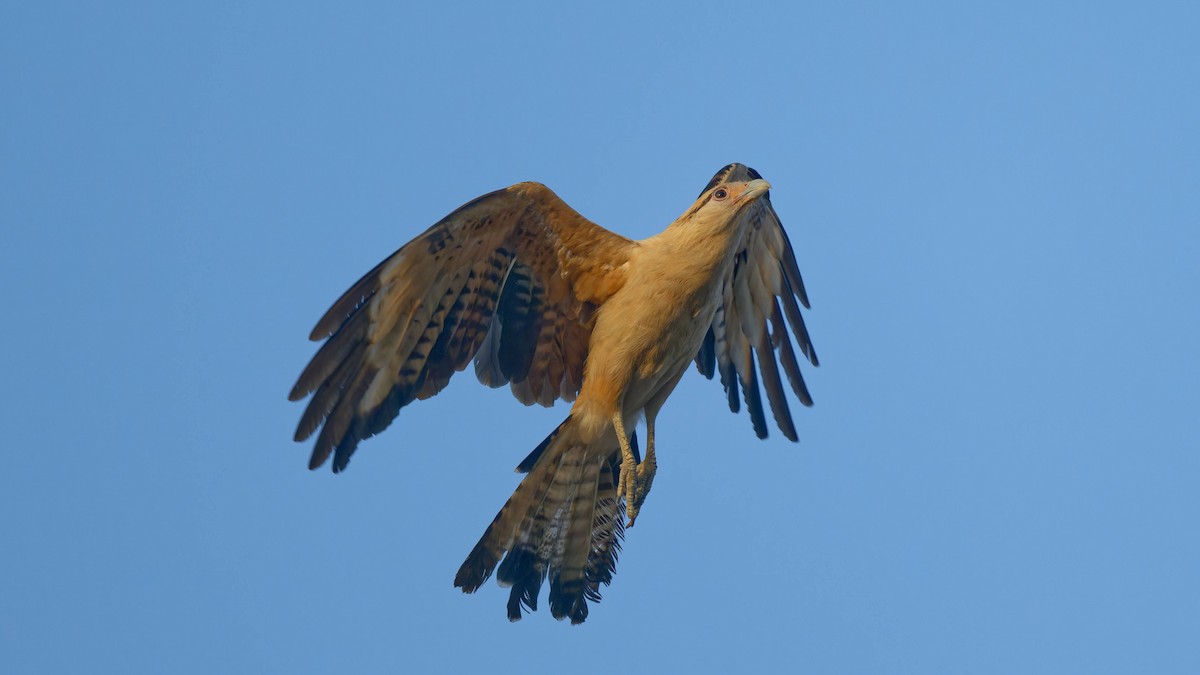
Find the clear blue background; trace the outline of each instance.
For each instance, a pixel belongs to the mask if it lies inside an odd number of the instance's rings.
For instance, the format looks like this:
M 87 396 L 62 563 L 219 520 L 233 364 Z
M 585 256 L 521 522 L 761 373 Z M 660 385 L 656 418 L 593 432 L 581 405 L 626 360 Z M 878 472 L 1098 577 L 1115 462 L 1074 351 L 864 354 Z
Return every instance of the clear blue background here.
M 3 296 L 0 665 L 7 672 L 640 672 L 999 673 L 1200 672 L 1200 394 L 1200 271 L 1200 14 L 1195 3 L 828 3 L 545 4 L 515 8 L 493 4 L 13 3 L 0 8 L 0 292 Z M 754 439 L 748 418 L 727 413 L 719 385 L 689 374 L 660 418 L 660 474 L 606 596 L 582 628 L 554 622 L 545 609 L 512 626 L 503 618 L 506 593 L 490 583 L 473 597 L 451 588 L 453 572 L 518 481 L 511 469 L 566 412 L 526 407 L 461 375 L 443 395 L 406 410 L 387 433 L 365 444 L 344 476 L 305 470 L 309 448 L 289 440 L 302 407 L 285 396 L 315 347 L 304 338 L 331 300 L 377 261 L 462 202 L 520 180 L 544 181 L 587 217 L 629 236 L 651 236 L 686 208 L 714 171 L 734 160 L 761 170 L 794 243 L 814 304 L 809 323 L 823 366 L 807 372 L 817 407 L 796 411 L 802 443 Z

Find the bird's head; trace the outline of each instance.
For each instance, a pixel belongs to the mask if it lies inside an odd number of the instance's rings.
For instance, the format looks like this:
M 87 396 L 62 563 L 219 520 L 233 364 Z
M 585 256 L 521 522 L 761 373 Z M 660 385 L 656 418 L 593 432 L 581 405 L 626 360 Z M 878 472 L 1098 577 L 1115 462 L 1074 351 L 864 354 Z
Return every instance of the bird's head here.
M 735 163 L 726 166 L 716 173 L 694 203 L 677 222 L 684 221 L 708 221 L 729 222 L 744 209 L 761 198 L 769 201 L 769 190 L 771 186 L 756 170 L 742 164 Z
M 762 180 L 762 176 L 754 169 L 743 164 L 737 163 L 732 163 L 724 167 L 717 172 L 704 188 L 699 196 L 703 198 L 704 194 L 722 184 L 745 182 L 756 180 Z

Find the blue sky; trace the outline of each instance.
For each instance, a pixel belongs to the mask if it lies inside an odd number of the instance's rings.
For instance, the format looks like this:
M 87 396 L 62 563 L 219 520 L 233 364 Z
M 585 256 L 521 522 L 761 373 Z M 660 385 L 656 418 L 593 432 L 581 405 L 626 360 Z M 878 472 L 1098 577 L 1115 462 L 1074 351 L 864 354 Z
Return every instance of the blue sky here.
M 319 6 L 304 3 L 7 3 L 0 11 L 0 280 L 8 322 L 0 349 L 6 465 L 1 477 L 0 661 L 8 672 L 574 672 L 1067 673 L 1200 671 L 1200 454 L 1197 335 L 1200 331 L 1200 14 L 1192 3 L 1004 3 L 686 4 L 500 7 L 489 4 Z M 386 433 L 365 443 L 346 474 L 306 471 L 308 447 L 289 440 L 302 407 L 285 396 L 315 347 L 304 338 L 320 314 L 361 273 L 460 203 L 518 180 L 542 180 L 587 217 L 628 236 L 651 236 L 684 210 L 714 171 L 732 160 L 751 164 L 773 183 L 772 199 L 793 240 L 814 306 L 808 321 L 823 366 L 806 372 L 817 406 L 796 412 L 801 444 L 754 438 L 748 418 L 727 412 L 719 385 L 688 374 L 659 419 L 659 476 L 604 599 L 581 628 L 553 621 L 545 609 L 511 626 L 494 583 L 467 597 L 450 586 L 457 567 L 518 480 L 511 470 L 566 412 L 526 407 L 461 375 L 441 396 L 406 410 Z

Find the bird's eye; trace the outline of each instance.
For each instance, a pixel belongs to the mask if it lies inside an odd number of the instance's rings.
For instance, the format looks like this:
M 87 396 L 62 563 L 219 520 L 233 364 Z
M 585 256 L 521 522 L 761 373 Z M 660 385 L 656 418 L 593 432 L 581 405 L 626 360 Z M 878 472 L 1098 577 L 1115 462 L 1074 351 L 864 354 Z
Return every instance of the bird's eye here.
M 723 188 L 719 188 L 713 192 L 713 197 L 717 200 L 723 200 L 727 198 L 729 193 L 727 189 Z

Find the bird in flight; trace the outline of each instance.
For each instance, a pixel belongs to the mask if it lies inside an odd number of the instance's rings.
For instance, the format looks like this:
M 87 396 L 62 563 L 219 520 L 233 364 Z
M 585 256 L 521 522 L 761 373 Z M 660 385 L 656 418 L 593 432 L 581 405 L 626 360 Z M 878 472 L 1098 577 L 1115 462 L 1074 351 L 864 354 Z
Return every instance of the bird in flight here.
M 613 575 L 626 522 L 632 527 L 655 478 L 655 418 L 692 361 L 706 378 L 719 376 L 731 410 L 737 413 L 743 398 L 758 438 L 768 436 L 762 393 L 782 434 L 797 439 L 782 379 L 804 406 L 813 404 L 798 365 L 797 350 L 815 367 L 819 363 L 797 303 L 810 307 L 794 254 L 769 198 L 770 184 L 745 164 L 729 164 L 711 179 L 694 203 L 660 234 L 635 242 L 585 219 L 544 185 L 528 181 L 486 194 L 460 207 L 381 262 L 345 292 L 319 320 L 309 339 L 325 340 L 292 389 L 290 400 L 312 396 L 295 432 L 296 442 L 318 433 L 308 467 L 315 469 L 331 458 L 334 473 L 344 470 L 360 441 L 384 430 L 405 406 L 438 393 L 473 361 L 478 380 L 494 388 L 507 384 L 524 405 L 574 401 L 567 418 L 516 467 L 526 475 L 459 569 L 454 585 L 471 594 L 495 572 L 500 584 L 511 588 L 507 611 L 513 622 L 536 607 L 540 588 L 548 578 L 551 615 L 581 624 Z M 633 430 L 640 418 L 647 428 L 644 459 Z

